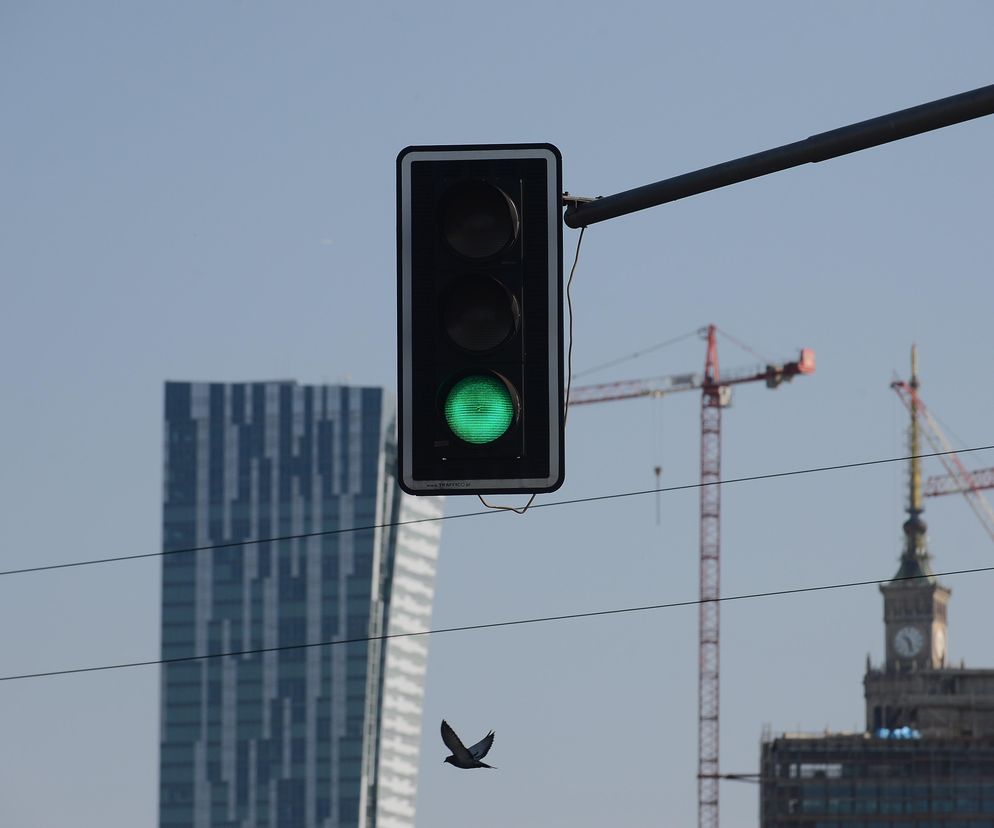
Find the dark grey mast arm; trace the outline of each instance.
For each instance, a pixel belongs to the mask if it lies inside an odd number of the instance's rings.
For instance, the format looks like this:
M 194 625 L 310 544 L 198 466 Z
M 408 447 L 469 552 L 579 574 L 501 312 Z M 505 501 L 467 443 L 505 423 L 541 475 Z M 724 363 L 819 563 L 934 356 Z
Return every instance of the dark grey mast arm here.
M 585 203 L 575 199 L 569 202 L 564 217 L 565 224 L 574 229 L 807 163 L 815 163 L 994 113 L 994 84 L 815 135 L 799 141 Z

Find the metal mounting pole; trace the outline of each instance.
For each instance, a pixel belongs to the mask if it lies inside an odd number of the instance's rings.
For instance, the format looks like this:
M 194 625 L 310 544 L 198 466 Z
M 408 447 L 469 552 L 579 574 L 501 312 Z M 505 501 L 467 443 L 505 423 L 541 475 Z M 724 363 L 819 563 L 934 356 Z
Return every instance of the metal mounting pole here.
M 565 212 L 564 221 L 571 228 L 581 227 L 807 163 L 815 163 L 994 113 L 994 84 L 949 97 L 815 135 L 799 141 L 585 203 L 574 200 Z

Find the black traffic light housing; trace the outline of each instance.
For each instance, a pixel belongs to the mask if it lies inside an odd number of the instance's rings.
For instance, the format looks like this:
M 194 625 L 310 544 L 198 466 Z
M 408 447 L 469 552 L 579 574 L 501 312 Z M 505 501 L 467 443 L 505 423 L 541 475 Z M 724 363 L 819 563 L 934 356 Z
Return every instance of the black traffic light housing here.
M 562 161 L 558 149 L 550 144 L 407 147 L 398 155 L 398 449 L 401 487 L 411 494 L 548 492 L 559 488 L 564 478 L 563 414 L 562 235 L 561 213 Z

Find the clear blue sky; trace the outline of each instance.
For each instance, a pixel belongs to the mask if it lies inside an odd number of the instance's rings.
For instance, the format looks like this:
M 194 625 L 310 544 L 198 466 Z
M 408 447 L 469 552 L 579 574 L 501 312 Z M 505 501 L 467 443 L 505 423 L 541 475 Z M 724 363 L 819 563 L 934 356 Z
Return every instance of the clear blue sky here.
M 986 2 L 520 3 L 74 3 L 6 1 L 0 9 L 0 329 L 4 392 L 0 415 L 0 569 L 160 549 L 162 387 L 164 379 L 395 382 L 395 154 L 407 144 L 549 140 L 563 150 L 566 189 L 585 195 L 607 194 L 994 82 L 994 6 Z M 906 371 L 911 341 L 920 344 L 923 399 L 969 445 L 992 444 L 994 117 L 823 164 L 811 165 L 592 227 L 586 234 L 574 288 L 577 371 L 713 322 L 775 359 L 793 358 L 801 345 L 817 349 L 818 373 L 775 391 L 743 386 L 725 418 L 724 476 L 735 477 L 902 454 L 905 417 L 887 383 Z M 697 612 L 690 608 L 432 638 L 418 809 L 420 826 L 691 825 L 695 823 Z M 440 627 L 689 599 L 697 597 L 697 494 L 661 495 L 659 525 L 653 496 L 448 522 L 444 528 L 434 623 Z M 158 670 L 145 668 L 0 684 L 0 824 L 28 828 L 71 823 L 121 828 L 155 824 L 157 783 Z M 755 772 L 761 731 L 862 728 L 864 658 L 883 656 L 882 600 L 875 587 L 730 603 L 722 607 L 722 769 Z M 891 576 L 898 563 L 905 469 L 894 465 L 730 486 L 723 491 L 723 594 Z M 154 559 L 0 579 L 0 675 L 158 657 L 159 562 Z M 698 473 L 699 398 L 692 394 L 575 409 L 567 429 L 567 485 L 542 501 L 648 488 L 661 464 L 664 484 L 695 483 Z M 992 666 L 990 575 L 950 578 L 950 657 Z M 926 508 L 937 569 L 994 564 L 994 546 L 963 502 L 950 498 Z M 445 766 L 436 727 L 443 716 L 468 738 L 495 728 L 494 773 L 460 774 Z M 582 381 L 700 371 L 704 344 L 693 339 Z M 723 828 L 757 824 L 757 789 L 724 782 Z M 756 359 L 723 340 L 722 366 L 751 365 Z M 994 466 L 994 451 L 967 456 L 969 466 Z M 476 501 L 450 498 L 451 514 L 478 509 Z

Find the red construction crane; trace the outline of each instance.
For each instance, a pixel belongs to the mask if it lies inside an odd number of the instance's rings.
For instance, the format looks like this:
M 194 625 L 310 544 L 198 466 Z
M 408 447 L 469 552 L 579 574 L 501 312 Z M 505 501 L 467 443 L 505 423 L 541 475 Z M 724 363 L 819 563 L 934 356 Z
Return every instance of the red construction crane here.
M 935 496 L 994 488 L 994 468 L 973 470 L 970 474 L 972 481 L 965 489 L 959 477 L 950 474 L 930 476 L 925 482 L 924 496 Z
M 731 385 L 764 380 L 768 388 L 775 388 L 799 374 L 809 374 L 815 371 L 815 355 L 813 349 L 803 349 L 797 361 L 767 365 L 764 369 L 732 373 L 720 378 L 715 325 L 707 327 L 707 350 L 703 374 L 686 374 L 579 387 L 572 390 L 569 401 L 570 406 L 640 397 L 660 397 L 673 392 L 701 389 L 700 588 L 699 623 L 698 828 L 718 828 L 719 734 L 720 533 L 720 487 L 721 443 L 721 409 L 730 405 Z
M 917 414 L 913 421 L 919 422 L 933 452 L 943 452 L 939 457 L 948 474 L 931 477 L 927 480 L 924 489 L 924 496 L 936 496 L 955 493 L 962 493 L 989 535 L 994 540 L 994 511 L 979 490 L 994 487 L 994 469 L 968 470 L 953 449 L 936 420 L 931 414 L 918 394 L 919 385 L 917 371 L 917 347 L 912 345 L 912 374 L 910 382 L 896 380 L 891 383 L 891 388 L 895 391 L 910 413 Z

